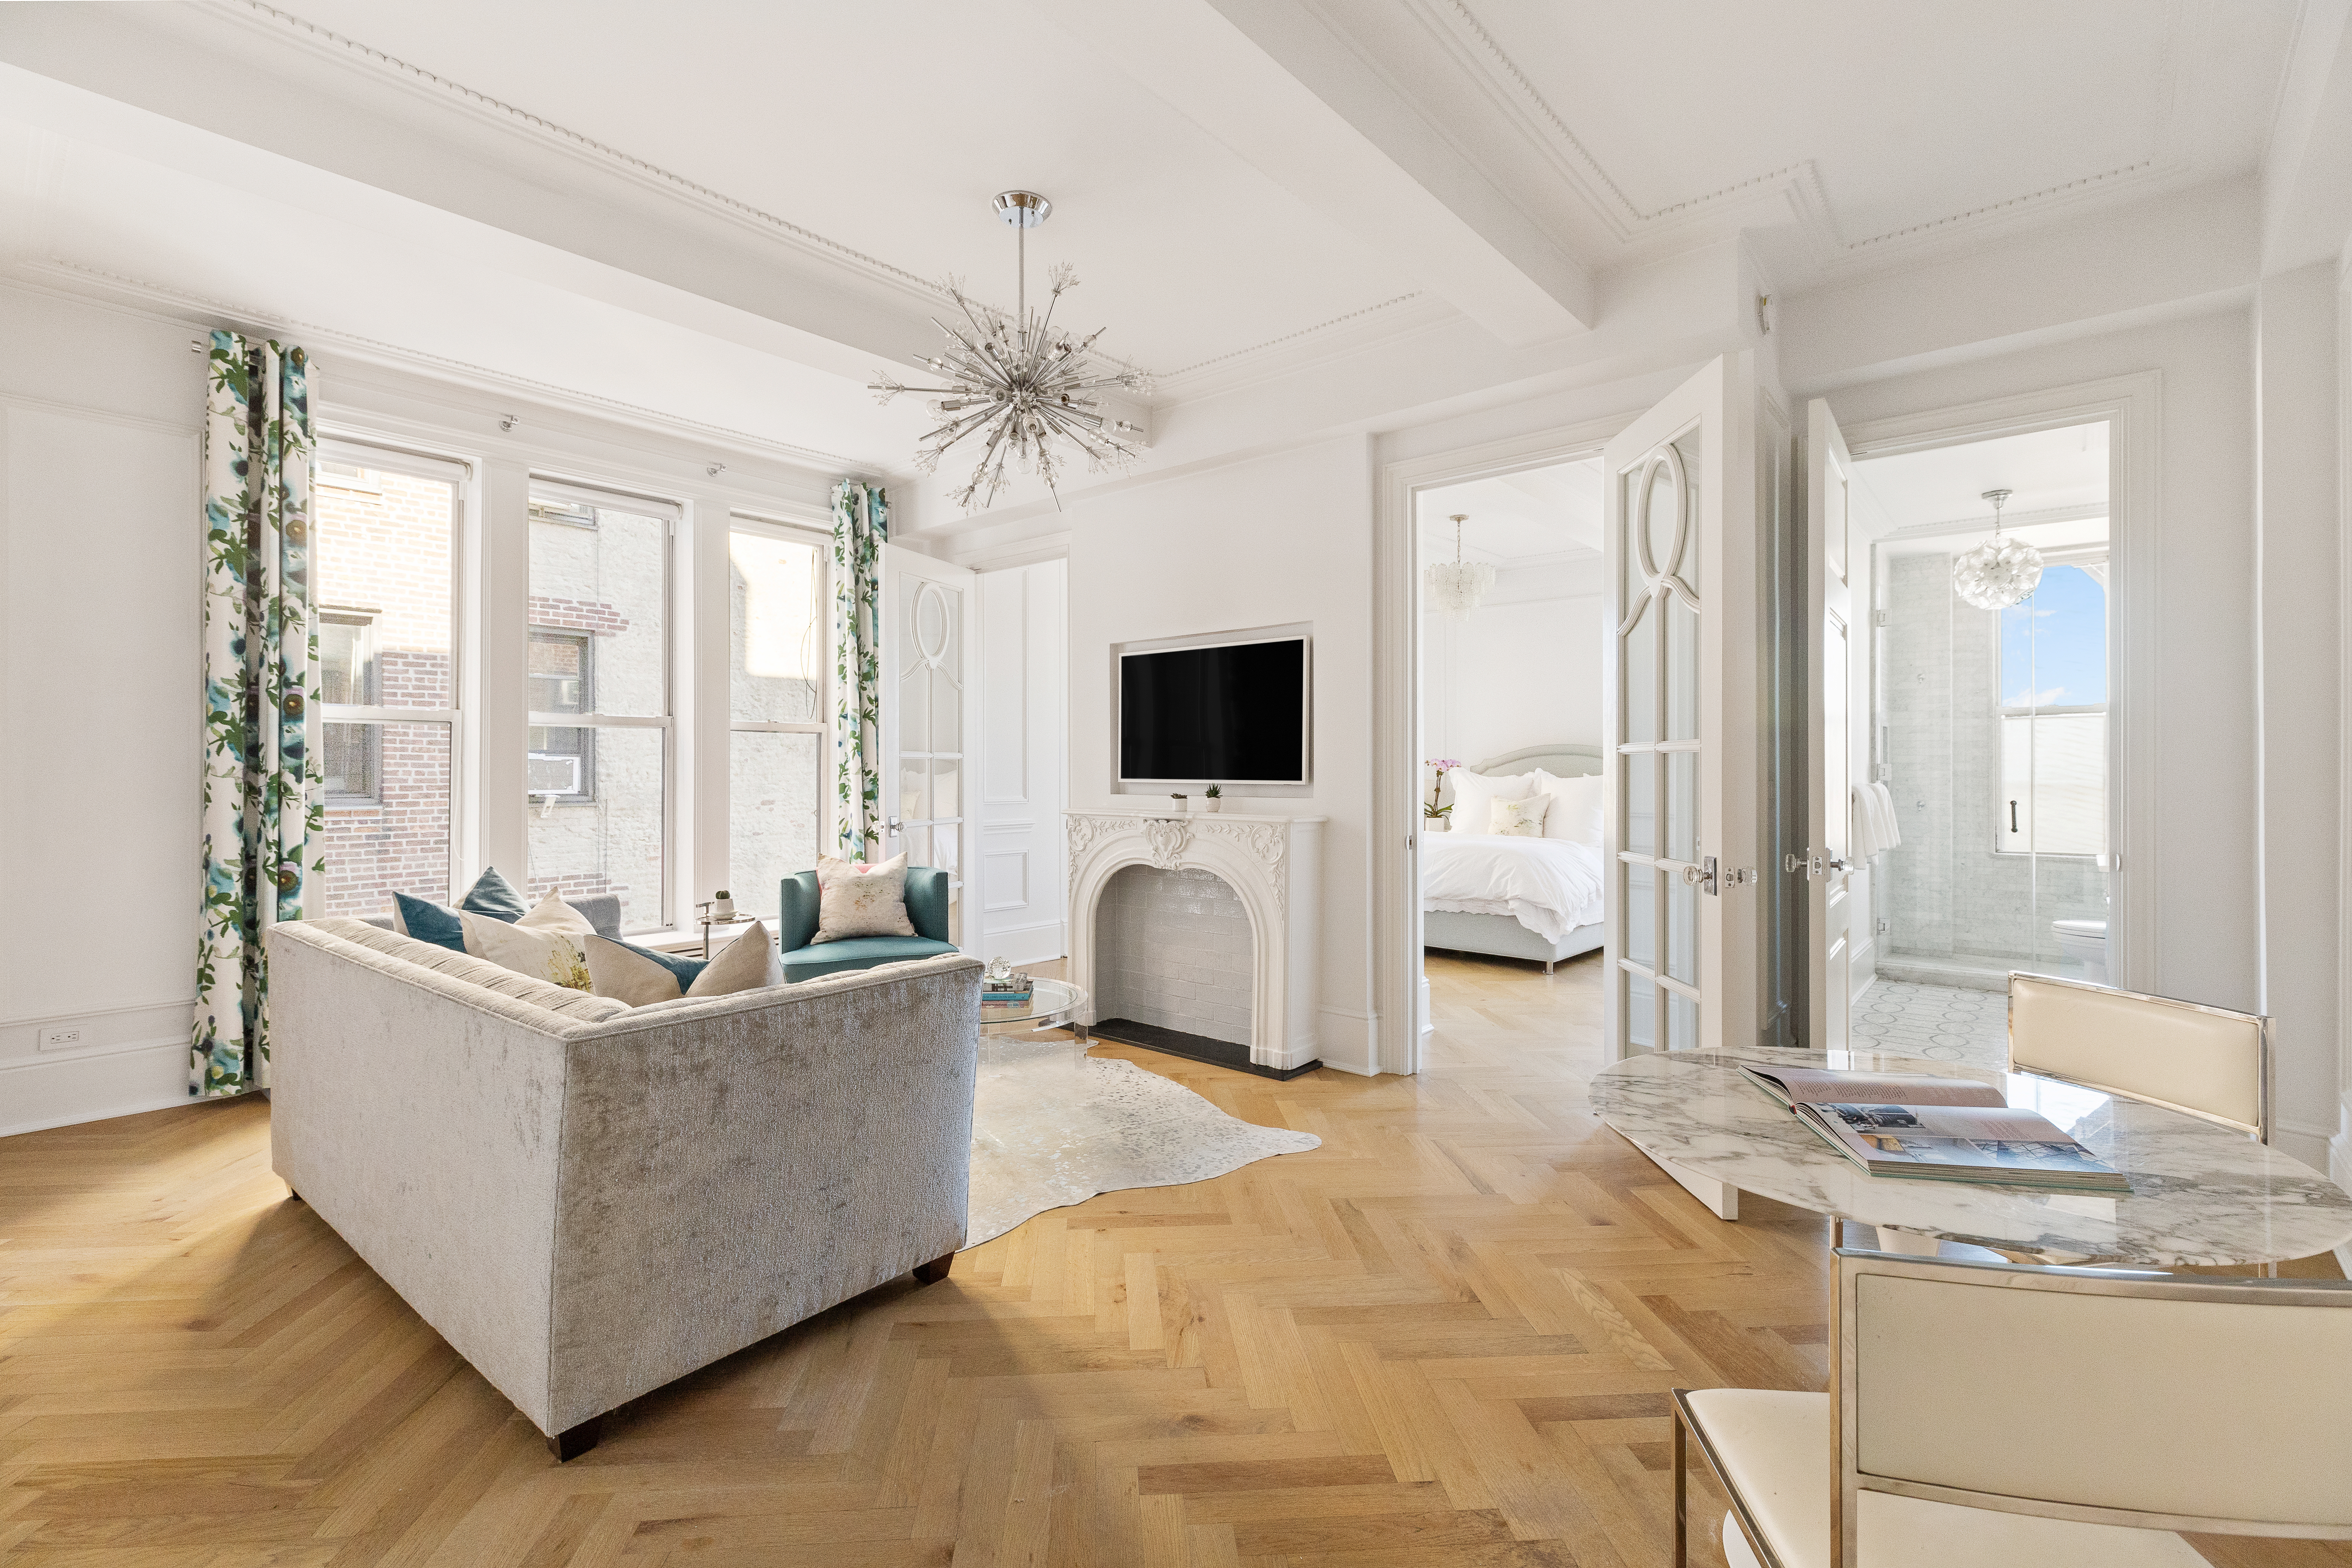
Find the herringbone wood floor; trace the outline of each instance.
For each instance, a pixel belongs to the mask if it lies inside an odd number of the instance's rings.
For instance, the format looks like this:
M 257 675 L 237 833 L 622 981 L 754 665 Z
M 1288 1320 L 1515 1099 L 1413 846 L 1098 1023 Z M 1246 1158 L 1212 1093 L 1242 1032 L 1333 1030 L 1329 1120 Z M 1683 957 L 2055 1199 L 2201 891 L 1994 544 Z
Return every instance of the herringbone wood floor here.
M 884 1288 L 626 1407 L 593 1454 L 559 1468 L 533 1430 L 269 1173 L 265 1103 L 205 1105 L 0 1141 L 0 1558 L 26 1564 L 590 1564 L 1313 1565 L 1317 1568 L 1657 1564 L 1666 1560 L 1668 1426 L 1663 1391 L 1675 1384 L 1822 1385 L 1826 1223 L 1756 1200 L 1722 1226 L 1583 1110 L 1582 1079 L 1598 1061 L 1598 956 L 1547 979 L 1528 965 L 1435 958 L 1436 1061 L 1421 1078 L 1367 1080 L 1326 1071 L 1281 1085 L 1121 1049 L 1247 1119 L 1316 1131 L 1324 1147 L 1188 1187 L 1114 1194 L 1040 1218 L 960 1258 L 945 1284 Z M 2229 1564 L 2352 1563 L 2339 1548 L 2215 1542 L 2210 1554 Z

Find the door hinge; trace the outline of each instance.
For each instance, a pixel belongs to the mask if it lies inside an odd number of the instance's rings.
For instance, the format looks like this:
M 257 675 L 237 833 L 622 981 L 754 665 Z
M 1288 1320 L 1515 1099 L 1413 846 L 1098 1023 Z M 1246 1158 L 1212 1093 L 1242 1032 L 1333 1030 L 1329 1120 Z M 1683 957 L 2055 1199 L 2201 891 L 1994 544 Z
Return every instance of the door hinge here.
M 1890 623 L 1888 611 L 1885 609 L 1880 609 L 1874 612 L 1874 623 L 1876 626 L 1883 627 L 1887 626 Z

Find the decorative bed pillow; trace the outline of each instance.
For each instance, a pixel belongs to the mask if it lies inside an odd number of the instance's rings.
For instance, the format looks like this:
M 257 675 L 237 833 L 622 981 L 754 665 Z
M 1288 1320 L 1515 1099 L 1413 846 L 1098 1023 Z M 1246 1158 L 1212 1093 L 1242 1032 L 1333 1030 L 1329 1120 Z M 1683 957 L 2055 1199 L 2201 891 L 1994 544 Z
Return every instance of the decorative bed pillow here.
M 1537 775 L 1538 790 L 1552 798 L 1553 804 L 1544 824 L 1543 837 L 1579 843 L 1599 847 L 1602 842 L 1604 783 L 1601 774 L 1560 778 L 1539 769 Z
M 1484 775 L 1457 768 L 1447 775 L 1454 796 L 1452 818 L 1454 831 L 1472 834 L 1491 833 L 1492 802 L 1522 799 L 1535 791 L 1534 773 L 1513 775 Z
M 1492 805 L 1489 832 L 1504 837 L 1544 837 L 1544 823 L 1554 799 L 1549 795 L 1536 794 L 1519 800 L 1496 800 Z
M 819 929 L 812 940 L 813 944 L 864 936 L 910 936 L 916 933 L 904 903 L 907 856 L 903 853 L 877 866 L 821 856 L 816 869 L 820 889 Z
M 772 938 L 763 923 L 756 921 L 736 936 L 711 961 L 686 958 L 593 935 L 584 940 L 593 994 L 641 1006 L 686 998 L 699 999 L 782 984 L 782 964 Z

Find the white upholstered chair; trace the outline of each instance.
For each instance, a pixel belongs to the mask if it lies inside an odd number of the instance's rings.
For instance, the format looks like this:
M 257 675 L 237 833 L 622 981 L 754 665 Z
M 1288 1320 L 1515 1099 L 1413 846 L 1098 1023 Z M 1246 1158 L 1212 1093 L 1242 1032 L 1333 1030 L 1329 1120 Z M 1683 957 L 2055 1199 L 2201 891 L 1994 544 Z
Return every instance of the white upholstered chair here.
M 2272 1059 L 2267 1017 L 2049 976 L 2013 973 L 2009 977 L 2009 1070 L 2042 1075 L 2187 1111 L 2245 1131 L 2267 1144 L 2270 1141 Z
M 2202 1566 L 2205 1560 L 2173 1531 L 2352 1540 L 2352 1282 L 2193 1278 L 1948 1260 L 1839 1249 L 1832 1318 L 1832 1391 L 1827 1394 L 1726 1389 L 1675 1392 L 1675 1568 L 1686 1564 L 1686 1448 L 1694 1444 L 1732 1500 L 1723 1541 L 1732 1568 L 1884 1568 Z

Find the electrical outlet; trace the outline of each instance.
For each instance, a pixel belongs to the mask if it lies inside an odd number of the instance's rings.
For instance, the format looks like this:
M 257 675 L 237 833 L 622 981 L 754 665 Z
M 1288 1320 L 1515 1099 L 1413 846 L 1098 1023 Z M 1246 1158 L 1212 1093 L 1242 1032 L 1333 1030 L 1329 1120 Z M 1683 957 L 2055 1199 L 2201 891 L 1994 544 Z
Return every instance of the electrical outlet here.
M 43 1051 L 72 1048 L 82 1043 L 82 1032 L 79 1025 L 65 1025 L 44 1028 L 39 1033 L 38 1048 Z

